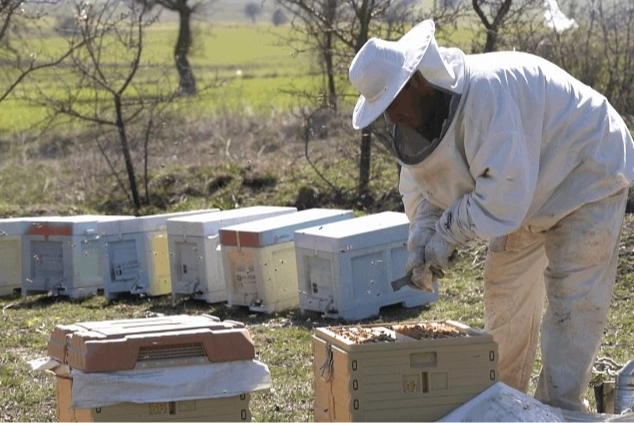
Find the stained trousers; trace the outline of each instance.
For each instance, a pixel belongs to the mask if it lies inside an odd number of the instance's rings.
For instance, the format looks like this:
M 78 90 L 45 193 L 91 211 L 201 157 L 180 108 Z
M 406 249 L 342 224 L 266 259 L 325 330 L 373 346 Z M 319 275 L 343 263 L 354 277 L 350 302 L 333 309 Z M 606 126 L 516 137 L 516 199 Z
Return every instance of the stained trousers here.
M 605 328 L 616 276 L 621 231 L 627 197 L 627 189 L 596 202 L 584 205 L 546 230 L 536 231 L 523 228 L 507 236 L 490 240 L 484 271 L 485 285 L 485 330 L 492 334 L 499 346 L 499 368 L 500 380 L 513 388 L 527 392 L 541 332 L 542 366 L 534 398 L 549 405 L 577 411 L 588 411 L 584 396 L 587 390 L 593 365 Z

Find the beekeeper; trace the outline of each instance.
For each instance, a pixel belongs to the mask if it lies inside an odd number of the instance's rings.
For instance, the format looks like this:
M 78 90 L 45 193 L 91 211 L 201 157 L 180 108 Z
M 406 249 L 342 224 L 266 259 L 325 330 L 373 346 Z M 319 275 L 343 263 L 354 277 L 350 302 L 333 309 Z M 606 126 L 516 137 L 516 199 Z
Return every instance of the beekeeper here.
M 355 129 L 372 127 L 384 119 L 395 127 L 390 136 L 381 137 L 401 165 L 399 188 L 410 223 L 407 270 L 413 272 L 413 282 L 425 290 L 429 275 L 448 266 L 456 247 L 476 238 L 489 241 L 484 273 L 485 328 L 499 344 L 499 380 L 526 393 L 534 362 L 541 324 L 542 366 L 535 397 L 544 403 L 571 410 L 588 411 L 584 397 L 606 322 L 616 274 L 619 243 L 628 190 L 634 176 L 634 145 L 625 123 L 606 98 L 548 61 L 527 53 L 507 52 L 467 55 L 458 49 L 438 47 L 434 37 L 434 22 L 426 19 L 397 41 L 370 38 L 350 64 L 349 79 L 361 94 L 354 110 L 352 122 Z M 543 320 L 542 313 L 545 296 L 548 300 Z

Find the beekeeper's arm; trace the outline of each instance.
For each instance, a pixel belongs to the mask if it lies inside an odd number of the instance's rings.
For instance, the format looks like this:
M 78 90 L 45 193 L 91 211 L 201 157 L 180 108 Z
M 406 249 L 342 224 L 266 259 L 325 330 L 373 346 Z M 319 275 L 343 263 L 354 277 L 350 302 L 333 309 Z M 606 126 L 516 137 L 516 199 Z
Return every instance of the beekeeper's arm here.
M 436 233 L 427 244 L 425 252 L 425 260 L 437 266 L 443 267 L 448 264 L 448 259 L 455 247 L 475 238 L 488 239 L 509 234 L 520 227 L 527 214 L 534 196 L 538 177 L 541 140 L 537 135 L 530 135 L 529 129 L 523 128 L 521 105 L 517 105 L 512 99 L 506 98 L 499 91 L 495 93 L 480 93 L 481 98 L 489 98 L 497 101 L 490 108 L 482 107 L 465 116 L 472 121 L 464 123 L 472 129 L 465 141 L 465 153 L 470 171 L 475 183 L 475 189 L 455 201 L 442 215 L 436 225 Z
M 411 173 L 402 169 L 399 182 L 399 190 L 401 194 L 405 212 L 410 222 L 408 237 L 408 257 L 406 267 L 406 272 L 413 272 L 416 267 L 424 266 L 424 253 L 425 247 L 436 231 L 436 225 L 439 219 L 442 214 L 443 210 L 428 202 L 422 195 L 420 189 L 411 176 Z

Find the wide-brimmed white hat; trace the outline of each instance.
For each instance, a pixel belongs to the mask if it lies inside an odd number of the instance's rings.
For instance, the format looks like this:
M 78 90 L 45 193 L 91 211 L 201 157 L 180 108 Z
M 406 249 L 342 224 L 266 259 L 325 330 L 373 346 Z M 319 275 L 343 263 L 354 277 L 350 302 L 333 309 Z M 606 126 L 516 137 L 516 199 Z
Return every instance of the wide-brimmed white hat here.
M 360 129 L 366 127 L 384 112 L 414 73 L 421 62 L 434 35 L 435 26 L 432 20 L 426 20 L 418 24 L 404 35 L 397 41 L 388 41 L 376 38 L 369 39 L 354 57 L 349 69 L 349 79 L 361 94 L 357 102 L 353 113 L 352 122 L 354 129 Z

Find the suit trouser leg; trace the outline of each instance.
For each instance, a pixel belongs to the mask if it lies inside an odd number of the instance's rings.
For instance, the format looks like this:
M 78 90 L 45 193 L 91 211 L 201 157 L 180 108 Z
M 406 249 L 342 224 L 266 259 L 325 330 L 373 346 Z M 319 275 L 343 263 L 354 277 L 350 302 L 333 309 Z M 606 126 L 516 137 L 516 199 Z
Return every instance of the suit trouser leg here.
M 544 276 L 548 302 L 542 325 L 542 353 L 543 365 L 535 395 L 538 400 L 551 405 L 572 410 L 585 411 L 586 407 L 583 398 L 588 388 L 592 369 L 606 324 L 616 276 L 621 231 L 627 197 L 627 189 L 607 198 L 585 205 L 565 218 L 545 233 L 545 250 L 550 262 Z
M 485 266 L 485 290 L 484 294 L 485 308 L 485 330 L 492 334 L 498 344 L 499 354 L 498 369 L 501 381 L 510 386 L 523 392 L 528 389 L 538 343 L 540 325 L 544 301 L 544 291 L 543 276 L 547 261 L 544 248 L 544 239 L 542 234 L 530 232 L 524 228 L 509 235 L 493 239 L 490 243 Z

